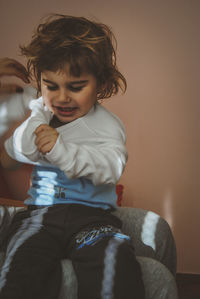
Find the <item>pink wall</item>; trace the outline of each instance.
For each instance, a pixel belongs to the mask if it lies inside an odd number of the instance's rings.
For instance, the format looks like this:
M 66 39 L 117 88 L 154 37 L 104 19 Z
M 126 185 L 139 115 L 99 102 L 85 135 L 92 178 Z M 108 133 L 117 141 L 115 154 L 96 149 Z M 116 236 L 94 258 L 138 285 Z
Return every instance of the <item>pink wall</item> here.
M 121 180 L 125 186 L 124 205 L 139 207 L 152 210 L 163 216 L 170 224 L 174 234 L 177 245 L 178 257 L 178 272 L 200 273 L 200 261 L 199 257 L 200 247 L 199 235 L 200 219 L 199 215 L 200 205 L 200 161 L 199 157 L 200 149 L 200 120 L 199 113 L 200 109 L 199 92 L 199 67 L 200 39 L 199 35 L 200 21 L 200 2 L 196 0 L 169 1 L 127 0 L 123 1 L 109 0 L 90 0 L 80 1 L 65 0 L 53 1 L 47 0 L 23 1 L 0 0 L 0 33 L 1 39 L 0 56 L 6 56 L 16 58 L 22 61 L 21 57 L 17 56 L 18 44 L 28 40 L 33 27 L 45 13 L 55 12 L 95 18 L 110 25 L 115 33 L 118 40 L 118 57 L 119 67 L 128 80 L 128 92 L 123 96 L 118 96 L 109 101 L 104 105 L 120 116 L 125 124 L 127 131 L 129 158 L 127 168 Z

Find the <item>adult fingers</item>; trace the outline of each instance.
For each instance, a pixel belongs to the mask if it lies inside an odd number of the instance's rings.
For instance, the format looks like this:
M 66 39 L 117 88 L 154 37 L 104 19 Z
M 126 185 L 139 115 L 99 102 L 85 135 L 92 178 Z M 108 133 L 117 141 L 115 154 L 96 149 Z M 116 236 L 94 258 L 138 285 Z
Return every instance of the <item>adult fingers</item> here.
M 28 83 L 30 82 L 28 77 L 28 73 L 26 69 L 22 64 L 17 61 L 13 59 L 7 58 L 1 58 L 0 61 L 0 77 L 5 76 L 16 76 L 21 79 L 26 83 Z
M 0 84 L 0 95 L 5 95 L 15 93 L 21 93 L 23 92 L 23 88 L 21 86 L 14 84 Z

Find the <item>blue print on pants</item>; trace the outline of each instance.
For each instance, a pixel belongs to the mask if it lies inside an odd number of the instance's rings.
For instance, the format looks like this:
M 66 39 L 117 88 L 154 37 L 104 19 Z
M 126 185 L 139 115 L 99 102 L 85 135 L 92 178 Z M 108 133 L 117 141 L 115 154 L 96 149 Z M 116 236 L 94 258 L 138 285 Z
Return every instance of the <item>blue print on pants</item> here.
M 95 227 L 85 230 L 81 232 L 77 235 L 75 239 L 76 239 L 77 249 L 80 249 L 84 247 L 85 246 L 93 245 L 103 238 L 108 237 L 113 237 L 119 239 L 124 239 L 130 241 L 130 237 L 126 235 L 122 234 L 120 230 L 109 225 L 107 226 L 102 226 L 97 228 Z

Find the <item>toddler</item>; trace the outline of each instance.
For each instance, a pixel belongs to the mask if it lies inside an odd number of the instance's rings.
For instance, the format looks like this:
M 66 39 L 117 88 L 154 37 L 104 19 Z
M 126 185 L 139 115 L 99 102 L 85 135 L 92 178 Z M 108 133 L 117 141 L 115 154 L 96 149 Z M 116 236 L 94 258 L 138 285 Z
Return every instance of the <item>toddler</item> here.
M 25 201 L 27 209 L 16 214 L 10 227 L 6 242 L 6 258 L 0 274 L 0 299 L 11 299 L 58 299 L 62 278 L 61 260 L 67 258 L 72 260 L 78 283 L 78 299 L 86 299 L 144 299 L 144 290 L 140 267 L 135 257 L 134 250 L 130 242 L 130 238 L 121 232 L 121 221 L 111 213 L 116 209 L 116 185 L 122 174 L 127 160 L 126 139 L 124 128 L 120 119 L 100 105 L 99 101 L 117 94 L 119 89 L 126 90 L 126 80 L 116 67 L 115 39 L 111 31 L 106 25 L 89 20 L 85 18 L 54 14 L 45 19 L 37 28 L 29 44 L 21 47 L 22 54 L 26 56 L 28 73 L 36 79 L 39 98 L 31 101 L 31 115 L 16 129 L 14 133 L 5 143 L 5 148 L 1 153 L 1 165 L 6 168 L 12 168 L 27 163 L 34 164 L 28 197 Z

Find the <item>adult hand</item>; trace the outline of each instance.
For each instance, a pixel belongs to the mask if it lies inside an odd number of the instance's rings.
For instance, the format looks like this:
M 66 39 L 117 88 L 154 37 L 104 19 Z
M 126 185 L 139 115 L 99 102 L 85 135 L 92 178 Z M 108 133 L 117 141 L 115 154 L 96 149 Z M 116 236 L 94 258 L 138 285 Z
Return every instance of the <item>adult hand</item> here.
M 7 58 L 0 58 L 0 79 L 4 76 L 15 76 L 19 78 L 26 83 L 30 83 L 28 76 L 27 70 L 26 69 L 22 64 L 17 61 L 13 59 Z M 1 80 L 0 82 L 0 95 L 7 94 L 9 94 L 19 92 L 17 93 L 23 92 L 23 88 L 19 85 L 17 84 L 1 83 Z

